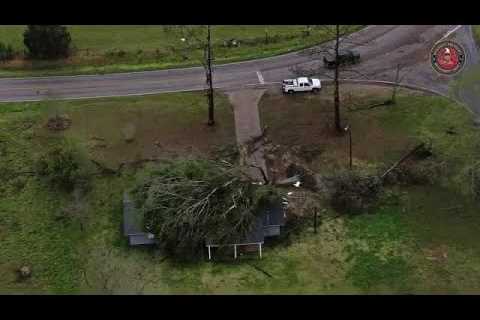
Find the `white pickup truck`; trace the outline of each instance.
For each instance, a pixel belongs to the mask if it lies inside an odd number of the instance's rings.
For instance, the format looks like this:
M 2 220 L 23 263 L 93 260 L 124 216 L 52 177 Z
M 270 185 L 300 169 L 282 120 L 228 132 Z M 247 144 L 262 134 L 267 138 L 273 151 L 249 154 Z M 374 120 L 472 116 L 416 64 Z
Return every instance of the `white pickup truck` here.
M 321 90 L 321 82 L 319 79 L 313 78 L 304 77 L 300 77 L 296 79 L 289 79 L 283 80 L 282 85 L 282 92 L 292 94 L 295 92 L 299 92 L 310 91 L 315 93 Z

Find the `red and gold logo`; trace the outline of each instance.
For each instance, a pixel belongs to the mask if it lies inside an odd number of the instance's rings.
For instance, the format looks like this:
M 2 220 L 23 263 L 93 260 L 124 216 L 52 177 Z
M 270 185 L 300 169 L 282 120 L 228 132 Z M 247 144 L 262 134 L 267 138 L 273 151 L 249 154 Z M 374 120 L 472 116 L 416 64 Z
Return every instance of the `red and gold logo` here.
M 463 48 L 457 43 L 452 41 L 445 41 L 436 44 L 433 48 L 431 54 L 431 62 L 434 69 L 438 72 L 442 74 L 452 75 L 458 73 L 463 67 L 465 63 L 465 52 Z

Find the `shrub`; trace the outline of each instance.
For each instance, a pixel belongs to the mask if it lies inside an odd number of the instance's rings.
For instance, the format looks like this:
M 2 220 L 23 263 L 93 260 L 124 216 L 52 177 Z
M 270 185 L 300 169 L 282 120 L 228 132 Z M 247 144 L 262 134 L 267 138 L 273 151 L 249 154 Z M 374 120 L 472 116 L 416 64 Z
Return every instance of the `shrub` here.
M 110 49 L 106 51 L 104 55 L 109 58 L 122 58 L 126 56 L 127 52 L 122 49 L 118 49 L 114 48 L 115 49 Z
M 86 158 L 80 150 L 72 142 L 62 141 L 62 142 L 51 147 L 43 154 L 38 159 L 35 170 L 38 176 L 42 178 L 52 187 L 62 191 L 69 192 L 73 191 L 77 186 L 85 190 L 89 185 L 91 175 L 89 166 Z
M 55 59 L 68 57 L 70 54 L 71 38 L 70 34 L 65 26 L 55 25 L 28 25 L 24 33 L 24 43 L 27 49 L 27 53 L 30 58 L 39 59 Z
M 331 205 L 336 211 L 344 213 L 350 213 L 354 214 L 363 212 L 375 205 L 382 190 L 382 185 L 380 177 L 349 171 L 341 173 L 333 178 L 333 190 L 331 198 Z
M 67 115 L 62 115 L 56 114 L 56 115 L 49 118 L 46 125 L 50 130 L 55 131 L 60 131 L 68 129 L 71 125 L 72 121 L 70 117 Z
M 1 62 L 5 62 L 14 58 L 15 54 L 15 53 L 11 45 L 5 45 L 4 43 L 0 42 L 0 60 Z

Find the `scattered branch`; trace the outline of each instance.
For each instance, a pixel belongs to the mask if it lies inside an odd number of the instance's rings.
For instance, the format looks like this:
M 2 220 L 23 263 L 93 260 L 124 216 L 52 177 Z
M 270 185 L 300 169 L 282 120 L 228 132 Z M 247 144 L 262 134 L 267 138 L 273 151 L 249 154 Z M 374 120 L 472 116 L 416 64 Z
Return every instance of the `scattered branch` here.
M 380 176 L 383 181 L 387 175 L 393 170 L 401 164 L 410 157 L 420 150 L 425 147 L 425 143 L 421 143 L 413 149 L 406 154 L 398 161 Z

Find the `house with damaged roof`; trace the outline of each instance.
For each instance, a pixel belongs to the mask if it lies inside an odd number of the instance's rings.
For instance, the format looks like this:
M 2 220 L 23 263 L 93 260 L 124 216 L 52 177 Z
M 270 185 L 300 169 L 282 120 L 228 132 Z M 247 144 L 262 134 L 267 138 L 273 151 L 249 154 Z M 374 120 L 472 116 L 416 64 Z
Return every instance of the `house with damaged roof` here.
M 242 239 L 230 244 L 219 244 L 210 239 L 205 239 L 205 245 L 208 251 L 208 257 L 210 261 L 213 257 L 212 252 L 214 248 L 229 246 L 233 247 L 233 255 L 235 259 L 238 257 L 238 249 L 242 247 L 256 248 L 261 259 L 262 253 L 262 246 L 266 238 L 279 236 L 281 232 L 281 228 L 285 226 L 286 218 L 286 208 L 283 204 L 279 203 L 267 207 L 259 214 L 249 233 Z M 145 231 L 143 217 L 140 211 L 136 208 L 134 203 L 126 191 L 123 197 L 123 235 L 128 238 L 129 246 L 152 245 L 158 243 L 154 234 Z

